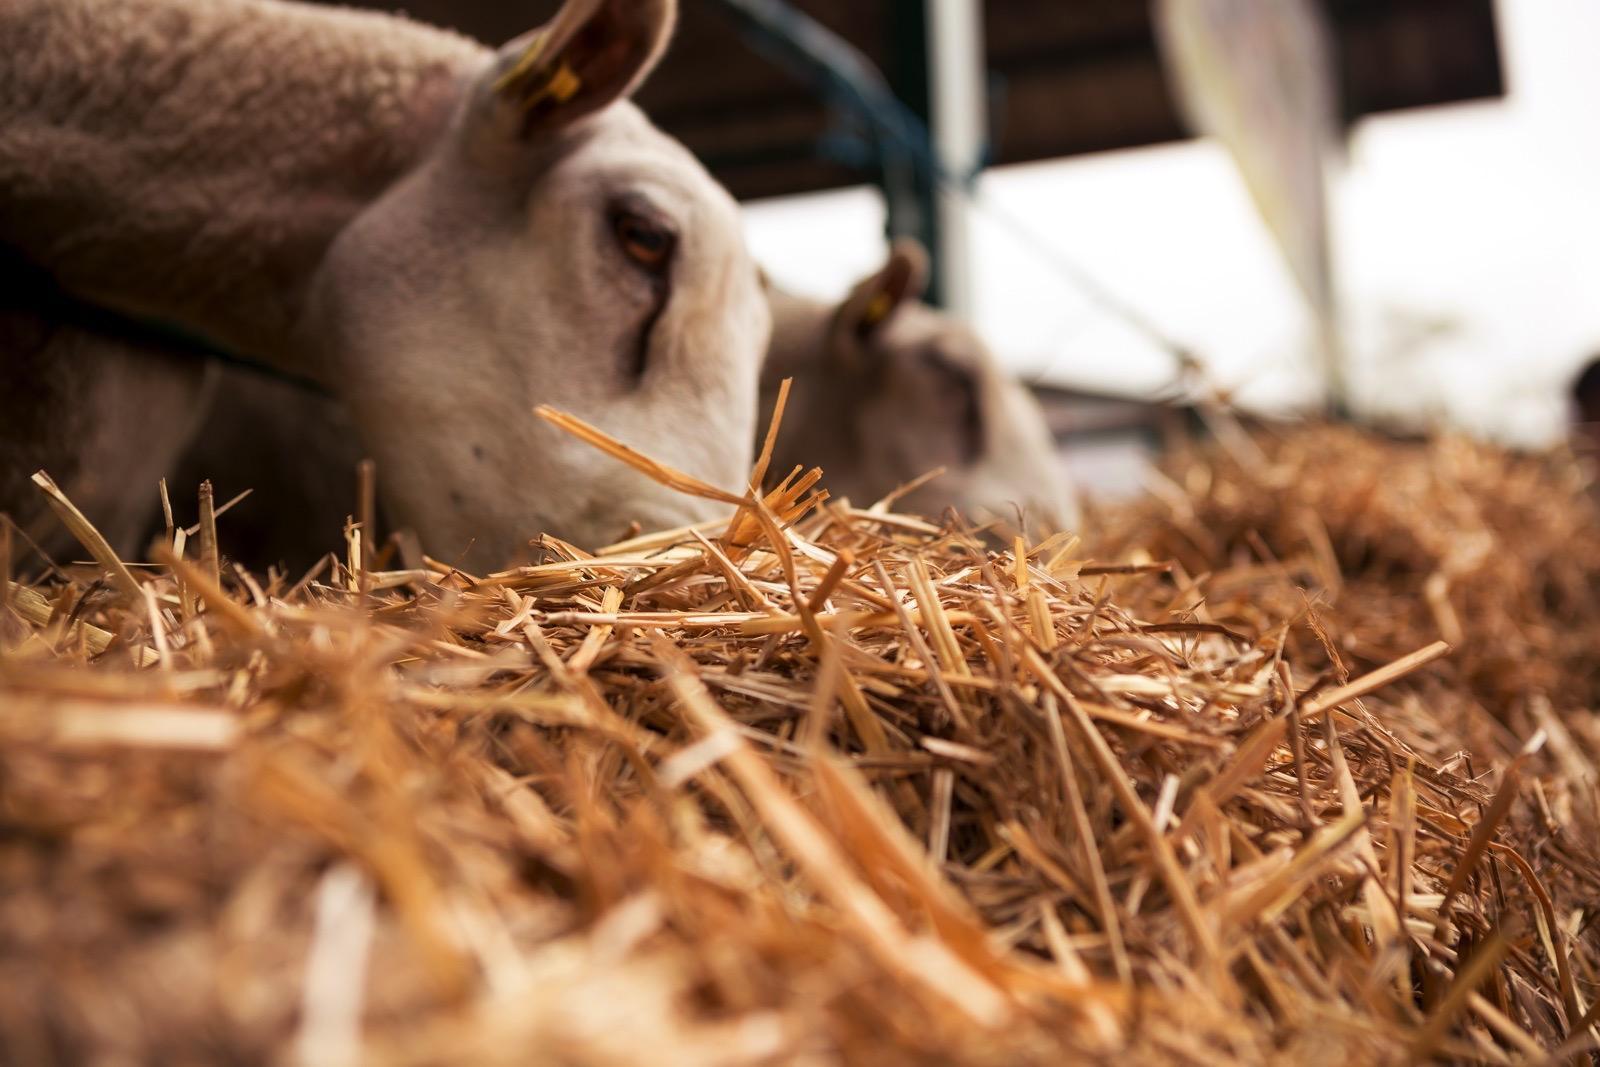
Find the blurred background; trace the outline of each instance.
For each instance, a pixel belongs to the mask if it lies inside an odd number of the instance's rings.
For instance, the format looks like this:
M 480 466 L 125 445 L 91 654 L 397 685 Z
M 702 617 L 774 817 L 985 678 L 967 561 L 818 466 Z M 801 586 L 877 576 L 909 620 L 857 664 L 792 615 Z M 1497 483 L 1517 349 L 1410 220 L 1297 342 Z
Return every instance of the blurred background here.
M 834 297 L 882 262 L 888 233 L 916 235 L 936 253 L 932 299 L 973 322 L 1008 367 L 1037 387 L 1082 482 L 1127 485 L 1127 447 L 1152 421 L 1151 399 L 1178 396 L 1180 352 L 1200 363 L 1206 384 L 1263 413 L 1314 407 L 1334 392 L 1347 411 L 1420 425 L 1449 424 L 1518 444 L 1546 444 L 1564 433 L 1570 381 L 1600 349 L 1600 216 L 1591 187 L 1600 168 L 1600 5 L 1591 0 L 841 0 L 686 0 L 673 51 L 639 98 L 657 123 L 685 142 L 742 201 L 756 257 L 785 288 Z M 413 0 L 388 6 L 499 43 L 539 22 L 557 5 L 490 0 Z

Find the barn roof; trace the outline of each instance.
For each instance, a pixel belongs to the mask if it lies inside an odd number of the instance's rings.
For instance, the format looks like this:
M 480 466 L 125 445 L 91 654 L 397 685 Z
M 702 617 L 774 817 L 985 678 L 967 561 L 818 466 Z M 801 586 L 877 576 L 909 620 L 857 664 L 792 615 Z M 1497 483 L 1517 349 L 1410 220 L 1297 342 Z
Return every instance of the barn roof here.
M 1133 0 L 993 0 L 984 6 L 993 162 L 1011 163 L 1155 143 L 1185 137 L 1157 61 L 1147 4 Z M 681 26 L 672 50 L 639 98 L 658 124 L 687 144 L 741 199 L 810 191 L 871 180 L 868 170 L 819 155 L 816 145 L 830 129 L 828 109 L 809 86 L 755 49 L 715 0 L 682 0 Z M 1491 0 L 1324 0 L 1334 20 L 1346 120 L 1379 111 L 1499 95 L 1504 89 Z M 922 0 L 794 0 L 797 6 L 852 42 L 899 82 L 907 59 L 916 62 L 905 27 Z M 454 27 L 489 42 L 501 42 L 536 24 L 557 6 L 555 0 L 511 4 L 500 0 L 367 0 L 366 6 L 403 8 L 417 18 Z

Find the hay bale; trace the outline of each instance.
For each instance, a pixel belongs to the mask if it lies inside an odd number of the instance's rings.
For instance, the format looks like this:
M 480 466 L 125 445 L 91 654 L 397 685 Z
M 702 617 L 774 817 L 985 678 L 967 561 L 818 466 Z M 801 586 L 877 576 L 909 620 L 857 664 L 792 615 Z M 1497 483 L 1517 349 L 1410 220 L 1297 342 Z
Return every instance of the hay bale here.
M 1071 537 L 995 551 L 966 530 L 831 502 L 795 478 L 729 522 L 639 539 L 591 554 L 546 538 L 540 564 L 480 577 L 438 563 L 397 571 L 352 528 L 344 559 L 295 584 L 175 552 L 108 585 L 111 562 L 4 589 L 0 694 L 0 1057 L 10 1062 L 166 1062 L 702 1064 L 1177 1062 L 1539 1058 L 1592 1041 L 1595 731 L 1552 715 L 1541 739 L 1486 714 L 1476 635 L 1520 632 L 1561 694 L 1575 662 L 1521 614 L 1580 564 L 1488 556 L 1525 601 L 1480 625 L 1458 600 L 1463 648 L 1447 657 L 1433 607 L 1396 618 L 1416 576 L 1453 540 L 1367 511 L 1368 568 L 1351 567 L 1323 511 L 1332 556 L 1289 550 L 1273 520 L 1353 490 L 1280 482 L 1275 502 L 1225 527 L 1208 508 L 1254 508 L 1252 482 L 1206 457 L 1180 493 L 1107 524 L 1098 562 Z M 1485 451 L 1457 501 L 1534 499 L 1541 474 Z M 1270 442 L 1264 462 L 1305 471 L 1317 447 Z M 1582 502 L 1566 494 L 1541 529 L 1574 531 Z M 642 470 L 649 462 L 577 428 Z M 1308 574 L 1325 603 L 1307 612 Z

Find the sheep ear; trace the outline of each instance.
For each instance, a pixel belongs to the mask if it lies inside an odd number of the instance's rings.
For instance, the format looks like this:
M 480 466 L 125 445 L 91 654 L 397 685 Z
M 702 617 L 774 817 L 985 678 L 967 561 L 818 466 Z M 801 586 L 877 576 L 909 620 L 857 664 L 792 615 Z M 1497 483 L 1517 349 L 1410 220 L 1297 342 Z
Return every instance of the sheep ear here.
M 655 66 L 664 51 L 676 19 L 677 0 L 567 0 L 551 22 L 505 45 L 486 78 L 493 97 L 516 117 L 522 136 L 559 129 L 630 95 Z
M 858 337 L 867 338 L 893 317 L 894 312 L 906 302 L 920 297 L 925 289 L 928 270 L 928 256 L 921 244 L 910 238 L 900 238 L 895 241 L 887 261 L 881 269 L 858 284 L 844 302 L 840 310 L 840 325 Z

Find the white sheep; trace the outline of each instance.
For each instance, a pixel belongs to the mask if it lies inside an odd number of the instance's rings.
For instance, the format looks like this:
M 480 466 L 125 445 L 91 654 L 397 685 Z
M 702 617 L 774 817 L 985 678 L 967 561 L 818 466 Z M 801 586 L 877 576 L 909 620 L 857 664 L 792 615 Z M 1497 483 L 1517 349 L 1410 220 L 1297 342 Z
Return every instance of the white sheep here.
M 942 466 L 944 473 L 917 486 L 896 503 L 897 509 L 938 518 L 948 507 L 976 520 L 1018 523 L 1034 533 L 1058 530 L 1077 521 L 1077 507 L 1042 412 L 1029 391 L 1005 371 L 981 339 L 957 320 L 920 302 L 927 272 L 926 253 L 915 241 L 896 241 L 883 268 L 862 281 L 837 305 L 796 296 L 769 284 L 774 334 L 763 372 L 763 414 L 770 408 L 783 377 L 794 381 L 772 469 L 784 473 L 796 464 L 822 466 L 829 491 L 864 507 Z
M 551 23 L 497 51 L 397 17 L 264 0 L 4 0 L 0 27 L 0 282 L 46 275 L 75 299 L 316 379 L 347 404 L 379 468 L 386 506 L 436 554 L 494 565 L 541 531 L 592 543 L 620 535 L 632 520 L 659 527 L 707 517 L 708 504 L 670 492 L 535 418 L 539 402 L 568 410 L 701 479 L 737 491 L 747 474 L 756 419 L 757 376 L 770 316 L 731 200 L 680 145 L 654 129 L 626 97 L 660 57 L 675 17 L 672 0 L 569 0 Z M 0 311 L 0 337 L 24 335 L 0 354 L 8 389 L 0 403 L 0 509 L 19 508 L 17 469 L 44 453 L 114 494 L 148 492 L 128 479 L 148 462 L 118 468 L 61 425 L 105 427 L 115 411 L 171 399 L 171 385 L 129 380 L 153 395 L 115 395 L 100 382 L 102 364 L 135 360 L 150 347 L 75 321 L 60 301 L 40 309 L 14 298 Z M 201 405 L 205 386 L 194 367 L 179 371 L 178 395 Z M 172 449 L 154 434 L 125 443 L 128 453 Z
M 771 473 L 779 478 L 794 466 L 822 465 L 829 490 L 864 507 L 942 464 L 947 472 L 913 491 L 899 507 L 938 518 L 949 506 L 972 518 L 1013 523 L 1021 516 L 1036 535 L 1073 523 L 1078 515 L 1039 406 L 971 331 L 918 301 L 926 256 L 915 243 L 898 242 L 885 265 L 837 304 L 801 298 L 768 284 L 774 332 L 762 377 L 762 419 L 770 413 L 783 377 L 794 379 Z M 188 488 L 208 477 L 229 494 L 248 488 L 254 492 L 226 539 L 236 557 L 258 566 L 282 560 L 303 568 L 325 550 L 357 499 L 354 472 L 361 453 L 347 413 L 332 400 L 237 367 L 223 368 L 207 422 L 171 479 Z

